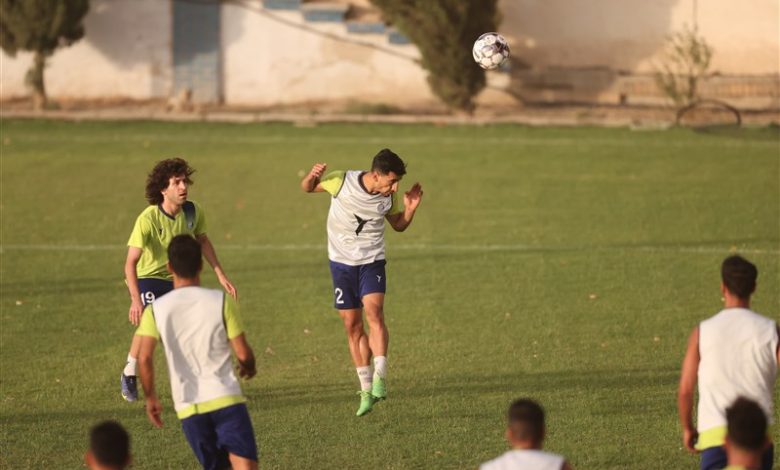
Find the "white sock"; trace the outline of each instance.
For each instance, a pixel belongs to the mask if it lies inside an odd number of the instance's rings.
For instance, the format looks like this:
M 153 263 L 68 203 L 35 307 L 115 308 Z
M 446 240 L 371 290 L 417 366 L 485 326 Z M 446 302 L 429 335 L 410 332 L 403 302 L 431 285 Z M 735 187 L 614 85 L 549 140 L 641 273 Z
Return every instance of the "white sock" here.
M 383 379 L 386 377 L 387 369 L 387 360 L 386 356 L 374 356 L 374 363 L 375 375 Z
M 136 374 L 136 367 L 137 359 L 132 357 L 133 356 L 128 355 L 127 359 L 127 363 L 123 371 L 124 375 L 129 376 L 135 376 Z
M 370 391 L 372 387 L 372 377 L 371 370 L 370 366 L 365 366 L 356 368 L 357 372 L 359 378 L 362 391 Z

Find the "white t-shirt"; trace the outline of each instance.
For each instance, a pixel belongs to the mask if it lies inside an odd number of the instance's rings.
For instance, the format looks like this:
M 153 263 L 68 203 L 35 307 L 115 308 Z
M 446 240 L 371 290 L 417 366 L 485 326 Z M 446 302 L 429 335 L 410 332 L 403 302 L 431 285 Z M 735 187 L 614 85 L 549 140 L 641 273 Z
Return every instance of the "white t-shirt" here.
M 320 183 L 321 187 L 331 194 L 332 198 L 327 221 L 328 245 L 328 254 L 331 261 L 353 266 L 362 265 L 385 259 L 384 234 L 384 216 L 403 212 L 397 193 L 390 196 L 369 193 L 362 183 L 362 176 L 366 173 L 361 171 L 334 171 L 323 177 Z
M 754 400 L 761 406 L 771 423 L 773 419 L 773 395 L 777 372 L 777 352 L 778 342 L 777 325 L 774 321 L 744 308 L 729 308 L 700 323 L 699 332 L 699 345 L 700 361 L 698 371 L 698 384 L 699 396 L 697 429 L 701 433 L 710 429 L 726 425 L 725 411 L 740 396 Z
M 561 470 L 565 462 L 565 458 L 561 455 L 550 453 L 540 450 L 526 449 L 528 450 L 511 450 L 494 459 L 484 463 L 480 466 L 480 470 Z

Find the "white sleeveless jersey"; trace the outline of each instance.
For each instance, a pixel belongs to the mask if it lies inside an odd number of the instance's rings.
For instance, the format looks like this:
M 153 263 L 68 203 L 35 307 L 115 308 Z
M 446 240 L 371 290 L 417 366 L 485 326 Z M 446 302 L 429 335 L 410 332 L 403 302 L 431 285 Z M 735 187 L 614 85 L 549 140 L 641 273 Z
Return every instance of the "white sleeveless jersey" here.
M 233 372 L 230 347 L 223 315 L 224 292 L 195 286 L 176 288 L 153 302 L 153 314 L 167 360 L 173 401 L 177 412 L 195 404 L 202 403 L 228 396 L 241 396 L 240 386 Z
M 484 463 L 480 466 L 480 470 L 561 470 L 565 461 L 563 456 L 539 450 L 511 450 L 506 452 L 497 458 Z
M 778 339 L 776 322 L 744 308 L 727 308 L 701 323 L 699 329 L 699 342 L 700 362 L 698 370 L 699 397 L 698 410 L 698 429 L 700 433 L 709 429 L 726 425 L 725 411 L 740 396 L 754 400 L 760 405 L 772 423 L 773 411 L 773 393 L 777 372 L 777 355 Z
M 356 171 L 334 172 L 324 177 L 321 184 L 332 196 L 327 222 L 328 246 L 329 260 L 352 266 L 362 265 L 385 259 L 384 230 L 384 219 L 387 214 L 397 213 L 401 211 L 396 193 L 391 196 L 369 193 L 363 185 L 361 177 L 366 172 Z

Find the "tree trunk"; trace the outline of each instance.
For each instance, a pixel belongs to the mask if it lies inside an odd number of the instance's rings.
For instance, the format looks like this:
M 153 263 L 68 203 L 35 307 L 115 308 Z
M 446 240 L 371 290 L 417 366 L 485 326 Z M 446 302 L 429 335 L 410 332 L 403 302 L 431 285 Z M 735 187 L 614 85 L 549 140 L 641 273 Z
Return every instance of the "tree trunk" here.
M 47 101 L 44 83 L 44 71 L 46 58 L 45 54 L 39 51 L 36 51 L 33 64 L 27 73 L 27 82 L 32 91 L 33 106 L 36 111 L 42 110 L 46 107 Z

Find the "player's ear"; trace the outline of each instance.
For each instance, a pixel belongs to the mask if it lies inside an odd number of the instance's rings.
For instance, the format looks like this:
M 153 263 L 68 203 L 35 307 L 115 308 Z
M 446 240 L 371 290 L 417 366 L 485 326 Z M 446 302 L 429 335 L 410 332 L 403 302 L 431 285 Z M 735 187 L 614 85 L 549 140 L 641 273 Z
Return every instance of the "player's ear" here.
M 174 274 L 174 272 L 170 263 L 170 261 L 169 260 L 166 264 L 166 268 L 169 273 Z
M 84 455 L 84 462 L 86 467 L 90 469 L 93 468 L 94 460 L 91 450 L 87 450 Z

